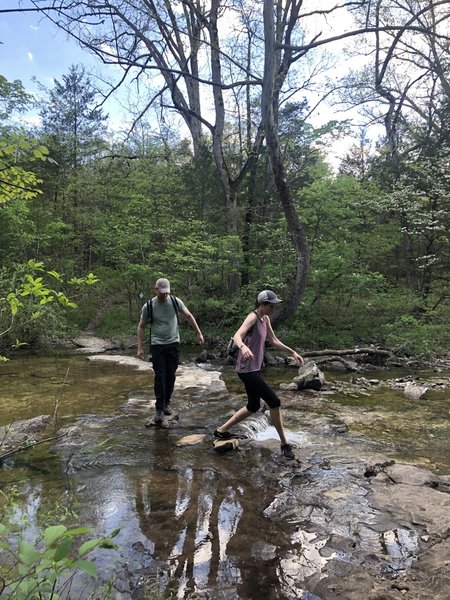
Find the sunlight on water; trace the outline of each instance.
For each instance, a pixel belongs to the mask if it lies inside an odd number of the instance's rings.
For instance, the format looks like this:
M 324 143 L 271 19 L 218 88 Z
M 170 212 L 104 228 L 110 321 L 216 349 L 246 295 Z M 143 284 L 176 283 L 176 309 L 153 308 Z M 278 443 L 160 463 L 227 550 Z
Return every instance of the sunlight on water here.
M 229 542 L 235 533 L 243 512 L 242 507 L 236 497 L 235 489 L 229 487 L 227 490 L 226 496 L 222 501 L 218 513 L 218 520 L 219 542 L 220 545 L 219 556 L 222 561 L 226 558 L 226 550 Z
M 312 444 L 310 440 L 311 436 L 306 433 L 289 429 L 285 431 L 288 438 L 289 443 L 304 447 Z M 273 426 L 267 426 L 267 428 L 258 432 L 255 436 L 255 440 L 263 441 L 271 439 L 279 440 L 278 434 L 276 430 Z
M 335 551 L 328 556 L 322 556 L 321 551 L 329 539 L 327 538 L 321 540 L 317 534 L 299 530 L 292 538 L 292 544 L 298 546 L 298 552 L 282 561 L 281 564 L 284 573 L 289 577 L 297 578 L 301 580 L 314 574 L 322 571 L 324 566 L 331 560 L 335 558 L 336 554 Z
M 191 498 L 192 490 L 193 476 L 193 472 L 192 468 L 188 467 L 180 471 L 179 476 L 177 494 L 175 510 L 175 515 L 178 519 L 187 509 Z

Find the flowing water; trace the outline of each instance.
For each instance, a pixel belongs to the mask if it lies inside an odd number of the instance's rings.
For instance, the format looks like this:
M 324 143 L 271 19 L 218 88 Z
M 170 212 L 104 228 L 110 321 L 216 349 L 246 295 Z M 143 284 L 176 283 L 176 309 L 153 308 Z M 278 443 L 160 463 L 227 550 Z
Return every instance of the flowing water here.
M 242 388 L 231 368 L 225 367 L 223 375 L 229 394 L 204 394 L 192 389 L 175 392 L 174 405 L 179 407 L 179 418 L 169 429 L 142 426 L 153 413 L 152 375 L 124 366 L 89 361 L 85 356 L 28 356 L 0 365 L 0 426 L 45 414 L 57 417 L 58 428 L 72 428 L 72 435 L 4 459 L 0 473 L 0 485 L 5 494 L 15 489 L 19 500 L 14 519 L 26 518 L 26 536 L 32 541 L 39 527 L 58 522 L 89 527 L 99 536 L 120 528 L 116 541 L 119 550 L 105 550 L 95 554 L 99 583 L 115 578 L 113 598 L 299 598 L 313 600 L 314 596 L 295 588 L 295 596 L 289 595 L 289 582 L 280 582 L 280 565 L 286 574 L 293 548 L 302 548 L 303 562 L 296 563 L 296 574 L 303 569 L 304 576 L 321 569 L 330 557 L 322 555 L 316 533 L 293 529 L 291 523 L 266 518 L 264 512 L 280 490 L 273 478 L 268 478 L 270 448 L 252 448 L 251 452 L 218 454 L 211 448 L 210 434 L 235 406 L 242 406 Z M 327 406 L 286 419 L 290 439 L 299 446 L 311 447 L 312 455 L 320 445 L 322 457 L 332 458 L 338 447 L 350 456 L 356 447 L 335 437 L 330 443 L 328 412 L 337 409 L 341 415 L 355 414 L 348 433 L 355 439 L 363 439 L 410 462 L 421 462 L 437 472 L 450 473 L 449 411 L 448 390 L 432 390 L 426 401 L 408 402 L 397 389 L 377 388 L 369 394 L 330 395 Z M 293 370 L 270 369 L 265 376 L 274 383 L 292 380 Z M 179 447 L 177 441 L 193 433 L 208 434 L 206 443 Z M 276 436 L 266 423 L 252 434 L 260 439 Z M 77 582 L 77 598 L 88 598 L 81 585 L 93 586 L 83 580 Z

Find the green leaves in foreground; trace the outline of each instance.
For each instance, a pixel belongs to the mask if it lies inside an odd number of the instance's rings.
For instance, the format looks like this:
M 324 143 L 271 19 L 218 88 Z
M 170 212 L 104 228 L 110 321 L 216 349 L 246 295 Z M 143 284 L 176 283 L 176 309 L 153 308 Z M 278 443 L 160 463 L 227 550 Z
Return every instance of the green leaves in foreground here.
M 17 323 L 18 318 L 21 323 L 31 323 L 42 317 L 47 310 L 54 304 L 60 307 L 74 309 L 78 307 L 74 299 L 81 295 L 82 288 L 96 284 L 99 280 L 92 272 L 82 277 L 72 277 L 69 281 L 65 281 L 62 275 L 54 270 L 46 270 L 43 262 L 30 259 L 24 268 L 27 270 L 10 291 L 5 296 L 1 295 L 2 291 L 0 288 L 0 317 L 4 316 L 4 321 L 0 320 L 0 338 L 8 334 Z M 17 339 L 13 346 L 16 349 L 27 343 Z M 7 316 L 9 317 L 9 324 L 5 324 Z M 0 362 L 4 361 L 5 357 L 0 356 Z
M 44 531 L 42 538 L 34 544 L 21 540 L 17 543 L 17 549 L 10 541 L 11 534 L 5 525 L 0 523 L 0 547 L 3 551 L 5 558 L 0 570 L 4 585 L 2 597 L 17 600 L 23 600 L 27 598 L 45 598 L 49 600 L 59 600 L 62 590 L 66 596 L 71 587 L 76 574 L 82 572 L 94 578 L 98 575 L 94 562 L 85 558 L 97 548 L 112 549 L 118 548 L 111 540 L 117 536 L 120 530 L 116 529 L 106 538 L 94 538 L 78 544 L 80 536 L 91 533 L 90 529 L 84 527 L 69 530 L 63 525 L 48 526 Z
M 12 291 L 4 298 L 0 299 L 9 304 L 11 315 L 14 317 L 23 305 L 22 299 L 26 297 L 30 296 L 39 307 L 50 302 L 57 301 L 64 306 L 72 308 L 76 308 L 77 304 L 68 296 L 63 291 L 55 290 L 45 281 L 44 277 L 37 277 L 32 274 L 28 273 L 16 290 Z M 100 281 L 94 274 L 90 273 L 86 277 L 71 278 L 66 284 L 71 287 L 90 286 Z M 57 280 L 60 284 L 64 284 L 62 276 L 54 270 L 49 271 L 45 271 L 43 263 L 30 260 L 27 262 L 29 269 L 47 274 Z M 39 310 L 34 314 L 34 318 L 40 316 Z

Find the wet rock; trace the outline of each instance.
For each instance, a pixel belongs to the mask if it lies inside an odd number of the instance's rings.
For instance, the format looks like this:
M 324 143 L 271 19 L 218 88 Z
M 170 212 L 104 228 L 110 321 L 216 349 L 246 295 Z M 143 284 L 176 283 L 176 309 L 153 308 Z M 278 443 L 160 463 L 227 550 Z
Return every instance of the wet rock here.
M 87 336 L 74 339 L 73 342 L 78 348 L 78 352 L 83 353 L 96 353 L 105 352 L 110 350 L 119 349 L 120 345 L 116 342 L 109 340 L 105 340 L 97 337 L 91 336 Z
M 361 388 L 368 389 L 372 386 L 371 385 L 370 381 L 364 377 L 352 377 L 351 382 L 355 385 L 359 386 Z
M 175 387 L 175 392 L 178 390 L 186 390 L 190 388 L 200 391 L 205 395 L 212 394 L 216 395 L 227 391 L 225 383 L 221 378 L 221 372 L 212 370 L 206 370 L 196 365 L 190 364 L 181 364 L 178 369 Z M 96 362 L 112 362 L 121 365 L 127 365 L 139 370 L 152 372 L 153 368 L 150 362 L 142 360 L 137 357 L 121 355 L 101 355 L 88 356 L 88 360 Z
M 152 371 L 151 363 L 140 359 L 138 357 L 122 355 L 105 355 L 94 355 L 87 357 L 88 360 L 94 362 L 105 362 L 114 363 L 119 365 L 130 366 L 140 371 Z
M 408 398 L 414 400 L 418 400 L 424 397 L 429 388 L 424 386 L 419 386 L 408 382 L 404 388 L 404 395 Z
M 390 591 L 390 582 L 380 582 L 373 578 L 372 574 L 365 568 L 354 569 L 344 577 L 340 574 L 333 575 L 314 583 L 308 588 L 322 600 L 360 600 L 363 598 L 366 600 L 398 600 L 399 596 L 397 592 Z
M 385 472 L 394 483 L 399 484 L 407 484 L 413 486 L 421 486 L 426 485 L 432 487 L 437 487 L 440 481 L 439 477 L 430 472 L 412 465 L 393 464 L 385 468 Z
M 174 390 L 181 389 L 185 390 L 191 388 L 203 391 L 203 395 L 215 395 L 227 392 L 225 382 L 221 379 L 221 375 L 220 371 L 206 370 L 190 364 L 186 365 L 180 365 L 180 366 L 177 372 L 177 377 Z
M 448 600 L 450 587 L 450 539 L 446 539 L 436 543 L 429 547 L 421 554 L 420 559 L 414 563 L 410 572 L 405 576 L 405 580 L 408 584 L 410 588 L 410 593 L 405 597 L 417 600 Z
M 62 428 L 58 431 L 58 435 L 61 435 L 61 439 L 57 443 L 52 446 L 52 449 L 60 449 L 74 447 L 78 448 L 80 445 L 80 441 L 82 437 L 83 431 L 82 427 L 77 425 L 65 428 Z
M 354 554 L 355 543 L 353 539 L 334 533 L 332 533 L 328 539 L 324 547 L 320 551 L 321 556 L 330 556 L 336 551 L 341 557 L 347 557 L 349 562 L 353 562 L 352 558 L 353 552 Z
M 214 440 L 213 447 L 217 452 L 222 453 L 230 451 L 235 450 L 239 447 L 239 439 L 233 438 L 229 440 Z
M 178 440 L 176 443 L 177 446 L 181 446 L 194 445 L 202 443 L 205 439 L 206 438 L 206 434 L 194 434 L 192 435 L 186 436 Z
M 210 356 L 207 351 L 208 350 L 204 350 L 196 357 L 195 361 L 198 363 L 204 363 L 208 361 L 209 358 L 210 360 Z
M 179 420 L 179 414 L 174 413 L 170 415 L 164 415 L 162 422 L 155 422 L 155 414 L 149 419 L 144 422 L 144 426 L 147 428 L 153 427 L 160 428 L 160 427 L 164 428 L 168 428 L 172 425 Z
M 348 429 L 347 425 L 344 423 L 339 423 L 335 424 L 331 424 L 327 427 L 331 434 L 338 435 L 343 435 L 347 433 Z
M 392 482 L 391 481 L 388 475 L 384 472 L 379 472 L 374 478 L 374 480 L 380 483 L 388 484 Z
M 423 526 L 429 534 L 433 534 L 443 537 L 448 536 L 450 529 L 450 523 L 447 518 L 450 513 L 450 495 L 426 486 L 417 486 L 404 484 L 386 485 L 374 479 L 372 485 L 374 500 L 379 509 L 390 513 L 399 523 L 411 528 L 418 525 Z
M 313 513 L 324 509 L 317 507 L 319 500 L 315 499 L 302 498 L 301 504 L 299 500 L 291 490 L 287 490 L 277 495 L 273 502 L 263 511 L 264 516 L 276 522 L 301 522 L 310 520 Z
M 347 372 L 352 371 L 356 372 L 360 370 L 359 364 L 354 361 L 346 360 L 341 357 L 334 357 L 327 360 L 321 360 L 321 366 L 326 369 L 331 371 L 338 372 Z
M 279 520 L 291 515 L 293 510 L 293 506 L 297 503 L 296 502 L 295 498 L 291 492 L 286 491 L 278 495 L 270 505 L 265 509 L 263 514 L 268 518 L 273 519 Z
M 300 367 L 298 371 L 298 375 L 293 379 L 293 383 L 296 385 L 298 390 L 308 389 L 312 389 L 317 391 L 321 389 L 325 382 L 325 377 L 318 367 L 314 362 L 307 362 L 306 364 Z
M 376 476 L 382 472 L 384 468 L 391 466 L 395 464 L 394 460 L 383 455 L 375 455 L 366 459 L 365 463 L 364 472 L 365 477 L 372 477 Z
M 277 361 L 276 357 L 266 352 L 264 355 L 264 364 L 267 366 L 275 366 L 277 365 Z
M 0 453 L 22 445 L 36 439 L 49 425 L 53 423 L 53 418 L 48 415 L 42 415 L 30 419 L 14 422 L 10 425 L 0 427 Z
M 298 389 L 298 387 L 296 383 L 290 382 L 292 383 L 281 383 L 280 385 L 280 389 L 284 391 L 297 391 Z
M 251 549 L 251 553 L 252 557 L 258 560 L 265 561 L 276 559 L 277 547 L 271 544 L 266 543 L 262 541 L 256 541 L 252 543 Z

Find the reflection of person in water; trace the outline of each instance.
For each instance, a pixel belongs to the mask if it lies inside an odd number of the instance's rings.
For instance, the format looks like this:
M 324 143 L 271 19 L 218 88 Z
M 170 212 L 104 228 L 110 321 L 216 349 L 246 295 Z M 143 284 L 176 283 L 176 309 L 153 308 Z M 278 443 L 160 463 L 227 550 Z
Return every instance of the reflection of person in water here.
M 166 580 L 166 587 L 179 586 L 173 597 L 184 597 L 185 592 L 217 587 L 220 579 L 222 584 L 229 583 L 230 570 L 236 570 L 232 565 L 226 551 L 229 542 L 235 534 L 243 511 L 235 490 L 212 469 L 197 471 L 190 467 L 175 469 L 165 467 L 163 472 L 159 470 L 139 479 L 137 483 L 137 494 L 136 507 L 142 532 L 154 546 L 153 556 L 155 560 L 167 563 L 170 581 Z M 239 573 L 233 573 L 233 579 L 239 580 Z

